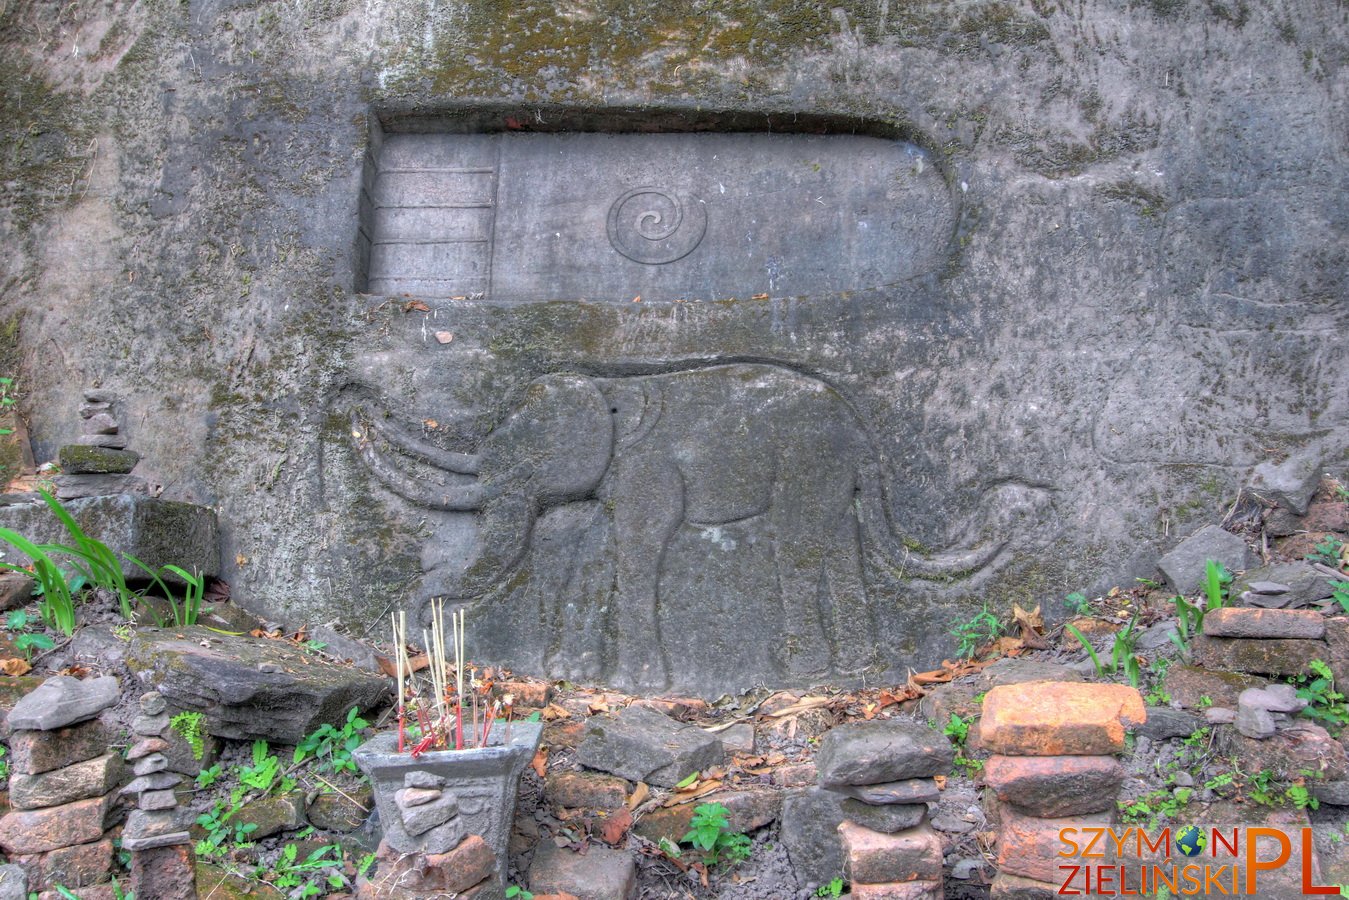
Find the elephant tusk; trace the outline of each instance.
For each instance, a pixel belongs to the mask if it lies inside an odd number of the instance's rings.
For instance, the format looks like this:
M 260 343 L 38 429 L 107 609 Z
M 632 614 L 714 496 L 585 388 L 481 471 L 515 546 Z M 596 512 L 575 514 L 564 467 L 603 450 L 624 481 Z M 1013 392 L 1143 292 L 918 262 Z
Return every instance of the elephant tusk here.
M 431 465 L 457 474 L 478 475 L 480 459 L 477 454 L 467 454 L 448 451 L 427 442 L 421 441 L 399 429 L 389 429 L 380 424 L 374 416 L 367 416 L 366 421 L 369 428 L 392 446 Z
M 409 500 L 432 509 L 450 511 L 475 511 L 481 509 L 494 493 L 478 483 L 456 486 L 434 484 L 409 476 L 395 468 L 375 447 L 370 440 L 358 440 L 357 448 L 366 465 L 376 477 L 395 493 Z

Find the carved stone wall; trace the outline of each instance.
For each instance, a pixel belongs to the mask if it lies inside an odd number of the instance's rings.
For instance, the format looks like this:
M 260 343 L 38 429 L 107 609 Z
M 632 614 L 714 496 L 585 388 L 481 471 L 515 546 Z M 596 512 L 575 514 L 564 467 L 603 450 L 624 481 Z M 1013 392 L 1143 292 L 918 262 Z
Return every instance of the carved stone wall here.
M 98 7 L 30 1 L 0 10 L 0 184 L 0 312 L 0 364 L 12 371 L 40 458 L 70 440 L 79 390 L 98 385 L 126 398 L 125 432 L 167 497 L 218 506 L 233 596 L 272 618 L 342 621 L 361 630 L 437 591 L 469 606 L 475 655 L 562 674 L 718 692 L 759 682 L 895 676 L 953 652 L 949 628 L 984 605 L 1058 600 L 1151 574 L 1158 555 L 1228 506 L 1255 470 L 1293 484 L 1344 470 L 1349 411 L 1345 274 L 1345 16 L 1336 4 L 1047 2 L 642 4 L 391 0 L 251 5 L 209 0 L 163 6 L 115 1 Z

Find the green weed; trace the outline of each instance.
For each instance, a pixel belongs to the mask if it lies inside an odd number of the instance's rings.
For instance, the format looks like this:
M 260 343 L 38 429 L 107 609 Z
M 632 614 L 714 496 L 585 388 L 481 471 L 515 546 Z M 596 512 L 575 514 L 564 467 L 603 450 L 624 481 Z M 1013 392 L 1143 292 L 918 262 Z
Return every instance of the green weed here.
M 1003 633 L 1003 625 L 989 610 L 987 605 L 969 621 L 955 626 L 949 633 L 957 639 L 957 654 L 965 658 L 971 658 L 980 647 L 994 640 Z
M 1206 609 L 1210 611 L 1225 606 L 1228 598 L 1228 588 L 1233 579 L 1232 574 L 1225 569 L 1219 562 L 1212 560 L 1207 560 L 1203 585 L 1206 599 Z
M 726 861 L 737 864 L 749 858 L 751 851 L 751 841 L 746 835 L 729 831 L 728 809 L 719 803 L 705 803 L 695 807 L 689 830 L 679 841 L 691 845 L 702 852 L 705 863 L 710 865 Z
M 1327 535 L 1323 540 L 1317 543 L 1307 555 L 1307 559 L 1313 562 L 1319 562 L 1332 568 L 1338 569 L 1342 565 L 1344 542 L 1333 536 Z
M 1090 602 L 1086 596 L 1079 592 L 1074 592 L 1067 595 L 1063 602 L 1065 607 L 1076 616 L 1086 616 L 1090 615 L 1092 610 Z
M 816 893 L 816 897 L 827 898 L 839 898 L 844 890 L 846 883 L 841 877 L 836 877 L 828 883 L 817 888 Z
M 1301 715 L 1322 721 L 1337 730 L 1349 723 L 1349 706 L 1343 693 L 1336 688 L 1334 676 L 1328 664 L 1321 660 L 1315 659 L 1308 664 L 1311 674 L 1294 677 L 1293 682 L 1298 685 L 1297 696 L 1309 702 L 1308 706 L 1302 710 Z
M 181 737 L 190 747 L 194 760 L 200 761 L 204 755 L 204 749 L 203 726 L 205 718 L 204 714 L 194 711 L 184 711 L 176 714 L 170 719 L 170 728 Z
M 317 757 L 319 768 L 325 768 L 334 772 L 349 771 L 354 773 L 358 770 L 351 754 L 362 742 L 361 731 L 370 724 L 359 716 L 359 708 L 353 707 L 348 713 L 344 725 L 339 729 L 328 723 L 324 723 L 313 733 L 302 740 L 295 750 L 293 762 L 297 764 L 310 757 Z

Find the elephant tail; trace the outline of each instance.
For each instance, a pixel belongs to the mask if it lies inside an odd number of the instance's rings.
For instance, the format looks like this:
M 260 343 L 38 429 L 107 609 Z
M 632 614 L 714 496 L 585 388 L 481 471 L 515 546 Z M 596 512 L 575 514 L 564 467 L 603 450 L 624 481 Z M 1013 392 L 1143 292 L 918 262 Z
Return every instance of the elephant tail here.
M 902 538 L 894 527 L 887 510 L 885 483 L 877 467 L 868 465 L 860 473 L 861 486 L 859 512 L 863 526 L 899 580 L 953 581 L 989 577 L 1011 558 L 1011 538 L 1018 523 L 1029 514 L 1043 505 L 1048 495 L 1044 489 L 1012 481 L 1002 482 L 985 496 L 971 531 L 975 537 L 973 544 L 937 553 L 929 553 Z

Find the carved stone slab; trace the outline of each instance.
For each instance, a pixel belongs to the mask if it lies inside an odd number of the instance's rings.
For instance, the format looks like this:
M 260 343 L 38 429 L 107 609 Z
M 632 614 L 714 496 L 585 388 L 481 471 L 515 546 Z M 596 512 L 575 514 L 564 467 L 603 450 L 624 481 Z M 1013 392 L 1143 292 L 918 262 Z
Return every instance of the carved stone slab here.
M 875 288 L 933 271 L 945 257 L 955 223 L 955 207 L 946 184 L 927 153 L 915 145 L 881 138 L 844 135 L 711 134 L 505 134 L 492 135 L 396 134 L 385 137 L 367 172 L 363 224 L 370 248 L 366 288 L 371 293 L 439 298 L 480 296 L 499 301 L 574 299 L 617 301 L 804 295 Z

